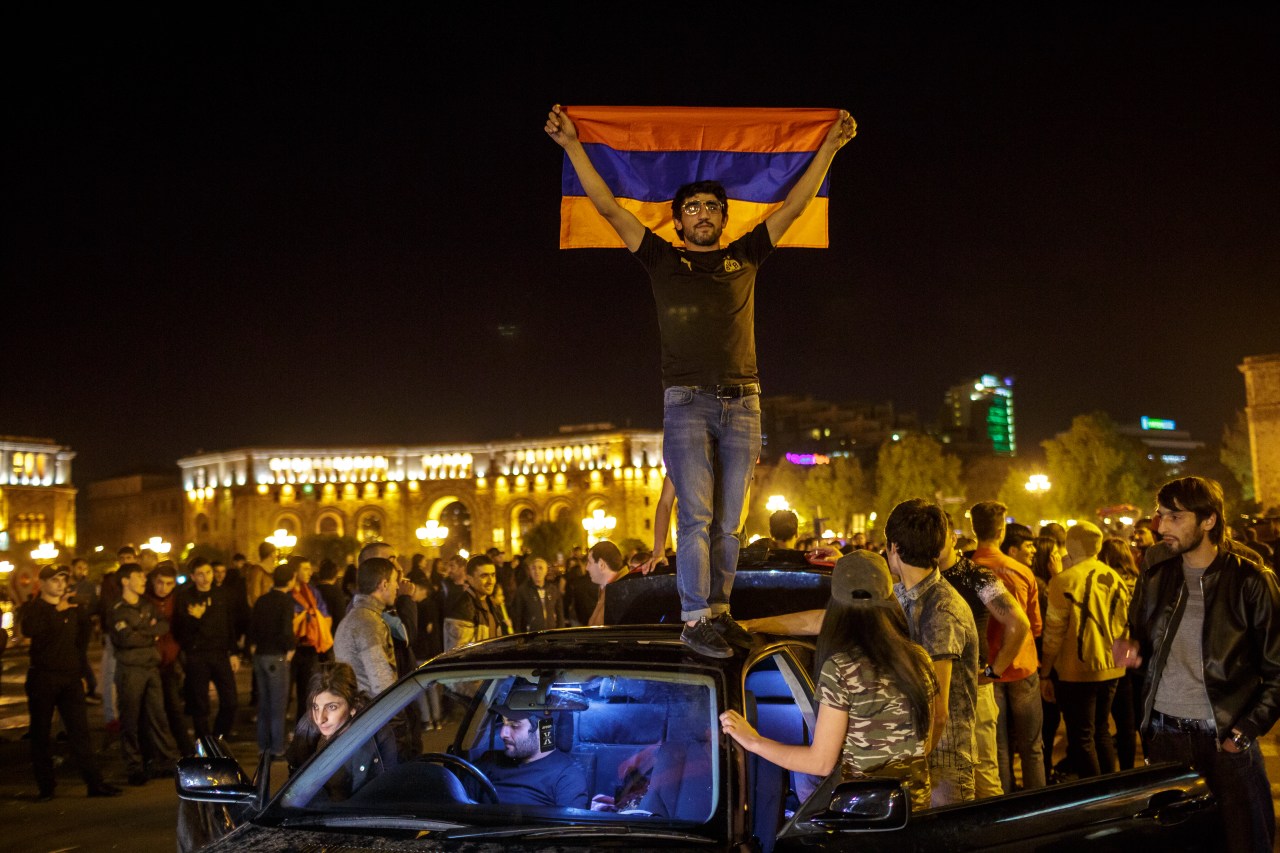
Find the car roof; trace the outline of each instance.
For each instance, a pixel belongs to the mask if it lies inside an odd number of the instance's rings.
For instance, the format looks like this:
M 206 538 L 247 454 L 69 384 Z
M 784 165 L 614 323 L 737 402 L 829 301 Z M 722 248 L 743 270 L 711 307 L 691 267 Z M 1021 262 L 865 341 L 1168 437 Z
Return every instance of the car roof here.
M 799 561 L 783 560 L 740 561 L 735 577 L 731 597 L 732 615 L 739 620 L 776 616 L 786 613 L 825 608 L 830 596 L 830 567 L 806 563 L 802 557 Z M 604 620 L 608 625 L 657 623 L 680 624 L 681 608 L 674 567 L 661 567 L 647 575 L 629 573 L 606 587 Z
M 661 668 L 688 667 L 722 670 L 739 670 L 746 653 L 737 649 L 733 658 L 717 660 L 698 655 L 680 641 L 681 625 L 677 624 L 648 624 L 565 628 L 493 638 L 448 651 L 432 659 L 431 666 L 464 663 L 468 665 L 509 664 L 522 662 L 585 662 L 597 665 L 606 661 L 622 665 L 639 664 Z

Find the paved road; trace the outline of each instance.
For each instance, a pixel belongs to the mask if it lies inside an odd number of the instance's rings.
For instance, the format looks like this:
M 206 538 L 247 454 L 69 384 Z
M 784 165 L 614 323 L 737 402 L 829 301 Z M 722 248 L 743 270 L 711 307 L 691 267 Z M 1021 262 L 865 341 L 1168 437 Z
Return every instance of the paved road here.
M 124 788 L 122 797 L 107 799 L 87 799 L 83 784 L 70 757 L 59 767 L 57 795 L 51 802 L 35 803 L 36 787 L 30 771 L 29 744 L 21 738 L 28 726 L 26 699 L 23 686 L 27 665 L 26 649 L 9 648 L 3 655 L 0 679 L 0 853 L 52 853 L 56 851 L 129 851 L 139 853 L 172 853 L 176 848 L 175 830 L 178 799 L 171 779 L 153 780 L 141 788 L 126 785 L 118 738 L 106 734 L 100 706 L 89 706 L 89 717 L 98 759 L 107 779 Z M 249 693 L 249 667 L 242 667 L 239 675 L 242 710 L 229 746 L 251 775 L 258 759 L 250 708 L 245 707 Z M 67 755 L 64 746 L 56 754 Z M 283 764 L 276 766 L 283 775 Z
M 0 681 L 0 853 L 62 853 L 66 851 L 130 851 L 134 853 L 172 853 L 176 848 L 175 834 L 177 799 L 172 780 L 154 780 L 139 788 L 126 786 L 118 739 L 105 733 L 100 706 L 90 706 L 90 722 L 98 758 L 108 779 L 123 787 L 126 792 L 119 798 L 90 800 L 84 796 L 84 787 L 70 758 L 58 769 L 58 795 L 49 803 L 35 803 L 36 786 L 30 772 L 28 744 L 22 738 L 28 723 L 23 681 L 27 666 L 26 650 L 10 648 L 3 654 Z M 241 713 L 229 747 L 251 775 L 258 761 L 251 709 L 246 706 L 249 693 L 249 667 L 240 668 Z M 1273 732 L 1261 741 L 1274 796 L 1280 813 L 1280 732 Z M 1065 750 L 1060 732 L 1057 750 L 1059 759 Z M 276 764 L 278 777 L 283 779 L 283 765 Z

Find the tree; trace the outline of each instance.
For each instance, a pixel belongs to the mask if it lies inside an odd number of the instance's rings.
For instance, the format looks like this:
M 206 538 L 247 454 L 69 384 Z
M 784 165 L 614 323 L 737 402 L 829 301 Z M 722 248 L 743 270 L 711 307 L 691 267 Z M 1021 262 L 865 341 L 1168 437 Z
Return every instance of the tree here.
M 1245 503 L 1255 500 L 1252 460 L 1252 449 L 1247 414 L 1242 410 L 1238 410 L 1232 423 L 1224 425 L 1219 456 L 1220 460 L 1229 470 L 1239 485 L 1241 498 Z
M 341 569 L 354 560 L 361 546 L 354 537 L 328 533 L 317 533 L 304 536 L 296 553 L 305 554 L 317 568 L 319 563 L 326 559 L 332 560 Z
M 979 501 L 995 499 L 1002 491 L 1009 478 L 1011 469 L 1015 466 L 1014 460 L 1007 457 L 981 456 L 973 459 L 963 466 L 962 479 L 967 504 L 971 505 Z M 1026 467 L 1029 463 L 1021 459 L 1019 467 Z
M 1075 416 L 1069 429 L 1042 443 L 1046 455 L 1054 502 L 1067 516 L 1094 519 L 1099 508 L 1122 504 L 1143 506 L 1151 502 L 1153 491 L 1152 477 L 1141 444 L 1120 434 L 1109 416 L 1101 412 Z
M 757 465 L 756 476 L 752 483 L 749 498 L 749 512 L 742 530 L 749 535 L 755 532 L 766 537 L 769 532 L 768 518 L 770 513 L 766 508 L 770 496 L 781 495 L 795 508 L 798 504 L 802 510 L 796 512 L 804 521 L 810 510 L 803 508 L 806 475 L 802 467 L 785 461 L 779 461 L 771 469 Z
M 876 505 L 882 519 L 900 502 L 914 498 L 943 503 L 943 499 L 962 494 L 960 479 L 961 463 L 957 457 L 944 453 L 940 443 L 925 435 L 907 435 L 896 441 L 887 441 L 881 445 L 878 455 L 876 475 L 877 489 Z
M 559 519 L 539 522 L 528 529 L 523 541 L 525 550 L 534 557 L 540 557 L 553 564 L 557 558 L 570 553 L 574 547 L 584 544 L 584 529 L 565 513 Z
M 847 535 L 852 533 L 852 518 L 854 514 L 869 511 L 871 504 L 871 496 L 866 474 L 858 460 L 853 457 L 833 457 L 829 464 L 812 467 L 805 478 L 802 491 L 805 506 L 816 515 L 824 518 L 824 526 L 843 532 Z
M 1008 474 L 997 495 L 997 499 L 1008 507 L 1008 513 L 1015 521 L 1028 525 L 1034 530 L 1039 530 L 1040 520 L 1055 519 L 1062 516 L 1057 503 L 1057 487 L 1051 477 L 1048 492 L 1032 492 L 1027 489 L 1027 484 L 1032 474 L 1045 474 L 1045 465 L 1020 462 L 1009 467 Z

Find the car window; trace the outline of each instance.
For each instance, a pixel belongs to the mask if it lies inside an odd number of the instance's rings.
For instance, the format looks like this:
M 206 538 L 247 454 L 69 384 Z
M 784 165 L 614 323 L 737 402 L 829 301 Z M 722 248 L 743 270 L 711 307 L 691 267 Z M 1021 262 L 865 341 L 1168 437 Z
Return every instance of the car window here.
M 435 675 L 424 671 L 387 692 L 361 713 L 290 780 L 279 798 L 283 808 L 438 817 L 469 823 L 553 820 L 569 816 L 591 820 L 704 823 L 714 815 L 718 799 L 716 688 L 710 675 L 603 669 L 592 670 L 469 669 Z M 409 719 L 430 691 L 438 691 L 447 721 L 443 729 L 423 732 L 416 750 Z

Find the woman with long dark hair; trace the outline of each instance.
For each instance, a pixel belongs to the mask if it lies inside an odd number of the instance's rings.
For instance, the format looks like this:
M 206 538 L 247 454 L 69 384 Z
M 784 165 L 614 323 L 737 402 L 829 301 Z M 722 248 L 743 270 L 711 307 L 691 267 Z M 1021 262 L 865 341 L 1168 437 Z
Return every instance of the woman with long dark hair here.
M 1042 535 L 1034 538 L 1035 552 L 1032 559 L 1031 569 L 1037 583 L 1040 609 L 1042 614 L 1047 613 L 1048 601 L 1048 585 L 1052 578 L 1062 571 L 1063 567 L 1058 542 L 1054 537 Z M 1046 776 L 1052 779 L 1059 779 L 1053 760 L 1055 739 L 1061 724 L 1061 708 L 1054 702 L 1048 702 L 1042 697 L 1042 743 Z M 1035 637 L 1034 641 L 1038 660 L 1042 654 L 1042 637 Z
M 932 709 L 938 687 L 932 663 L 924 649 L 910 639 L 906 619 L 892 591 L 892 580 L 885 560 L 875 553 L 861 549 L 841 558 L 832 571 L 831 594 L 817 641 L 819 711 L 812 745 L 789 745 L 762 737 L 737 710 L 721 714 L 721 728 L 744 748 L 787 770 L 826 776 L 839 765 L 844 779 L 866 775 L 889 776 L 903 780 L 915 808 L 927 808 L 931 799 L 926 755 L 932 746 Z
M 1133 769 L 1136 755 L 1135 739 L 1137 732 L 1137 722 L 1141 717 L 1142 673 L 1141 668 L 1128 668 L 1118 681 L 1111 708 L 1111 715 L 1116 728 L 1115 743 L 1118 765 L 1121 770 Z M 1132 598 L 1139 571 L 1133 557 L 1132 549 L 1126 540 L 1116 537 L 1107 537 L 1103 541 L 1097 558 L 1115 571 L 1121 578 Z
M 291 775 L 341 733 L 360 710 L 369 704 L 370 698 L 359 689 L 353 668 L 345 662 L 322 664 L 312 676 L 308 685 L 306 707 L 299 717 L 294 736 L 284 755 Z M 346 762 L 346 766 L 335 773 L 324 786 L 331 801 L 344 800 L 388 766 L 394 766 L 398 759 L 394 737 L 389 727 L 384 727 Z

